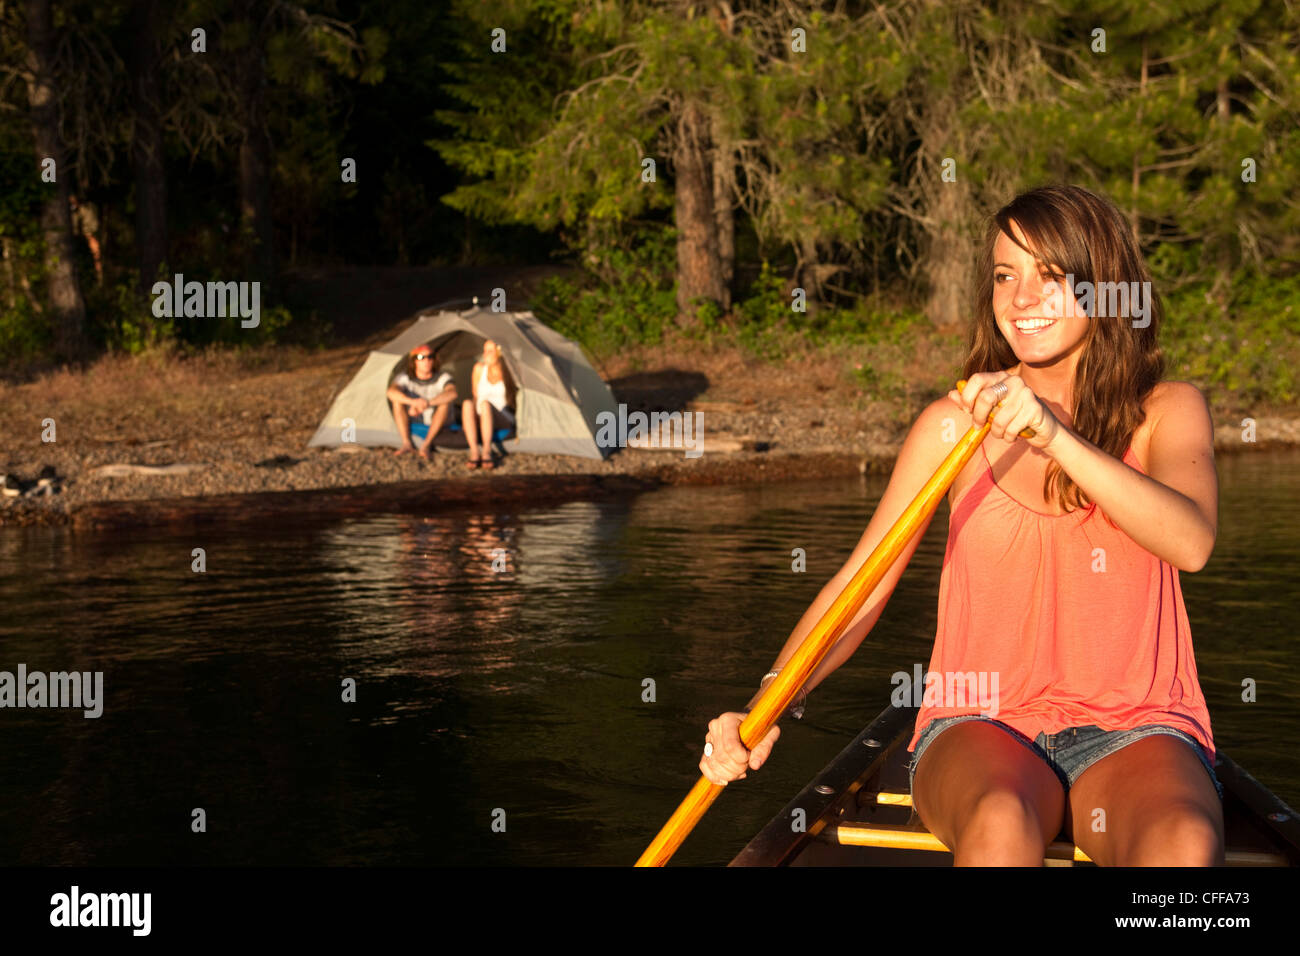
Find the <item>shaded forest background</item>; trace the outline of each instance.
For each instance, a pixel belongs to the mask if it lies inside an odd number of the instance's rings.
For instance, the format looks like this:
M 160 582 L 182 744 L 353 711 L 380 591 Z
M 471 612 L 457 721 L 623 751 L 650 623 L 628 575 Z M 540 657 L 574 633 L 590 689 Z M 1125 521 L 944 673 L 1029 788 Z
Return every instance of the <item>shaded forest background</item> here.
M 547 281 L 528 307 L 599 355 L 675 337 L 732 344 L 773 360 L 801 349 L 953 335 L 969 312 L 970 271 L 987 216 L 1024 187 L 1066 181 L 1103 191 L 1126 212 L 1166 299 L 1165 345 L 1173 374 L 1253 400 L 1294 403 L 1300 336 L 1300 7 L 1292 0 L 1045 2 L 718 3 L 507 0 L 500 2 L 201 0 L 0 0 L 0 358 L 11 371 L 118 352 L 334 342 L 334 331 L 291 292 L 295 270 L 364 265 L 451 266 L 569 262 L 573 271 Z M 241 329 L 238 319 L 156 318 L 150 287 L 176 273 L 202 281 L 260 281 L 264 313 L 257 329 Z M 867 366 L 855 373 L 874 386 L 889 372 Z

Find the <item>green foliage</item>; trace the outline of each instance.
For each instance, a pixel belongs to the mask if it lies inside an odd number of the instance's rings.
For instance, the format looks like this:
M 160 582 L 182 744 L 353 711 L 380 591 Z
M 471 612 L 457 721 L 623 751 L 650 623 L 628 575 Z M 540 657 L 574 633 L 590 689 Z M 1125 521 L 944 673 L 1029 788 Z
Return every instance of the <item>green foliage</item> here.
M 322 331 L 318 323 L 306 319 L 296 322 L 292 310 L 285 305 L 263 306 L 259 312 L 259 324 L 252 328 L 242 328 L 240 316 L 159 318 L 152 313 L 152 300 L 141 300 L 132 281 L 124 280 L 102 287 L 93 284 L 86 287 L 86 305 L 92 339 L 103 349 L 138 355 L 179 346 L 194 347 L 220 345 L 242 349 L 292 341 L 301 344 L 319 344 Z
M 112 327 L 106 344 L 110 351 L 122 351 L 132 355 L 142 354 L 167 345 L 173 340 L 170 334 L 173 330 L 168 320 L 159 320 L 167 324 L 158 326 L 127 316 L 122 316 L 118 322 Z
M 857 363 L 851 375 L 854 382 L 871 398 L 882 400 L 893 400 L 906 394 L 908 382 L 898 372 L 887 368 L 879 368 L 869 364 Z
M 737 303 L 734 310 L 742 326 L 760 330 L 771 329 L 780 325 L 792 315 L 791 298 L 784 293 L 786 281 L 772 269 L 768 261 L 764 260 L 760 268 L 760 274 L 751 285 L 747 295 Z
M 269 306 L 262 306 L 258 314 L 259 325 L 244 329 L 240 315 L 194 319 L 189 320 L 185 341 L 192 344 L 213 344 L 241 348 L 256 347 L 286 340 L 295 320 L 290 309 L 281 304 Z
M 712 334 L 724 328 L 723 321 L 725 314 L 719 304 L 713 300 L 701 299 L 693 303 L 697 326 L 700 332 L 706 335 Z
M 932 347 L 951 352 L 957 346 L 956 338 L 940 336 L 926 317 L 919 311 L 882 308 L 865 301 L 852 308 L 823 307 L 812 313 L 794 312 L 786 290 L 787 282 L 764 261 L 759 275 L 734 309 L 735 323 L 731 330 L 735 342 L 757 357 L 771 361 L 825 349 L 838 351 L 867 349 L 876 354 L 888 353 L 888 363 L 903 364 L 915 350 Z M 897 377 L 891 378 L 868 364 L 852 376 L 869 392 L 885 394 L 898 385 Z
M 169 347 L 177 341 L 177 328 L 174 320 L 154 317 L 149 302 L 140 299 L 132 281 L 124 278 L 102 286 L 92 283 L 86 284 L 83 289 L 87 309 L 88 331 L 92 341 L 100 348 L 135 355 Z
M 53 346 L 53 338 L 49 325 L 31 298 L 41 294 L 44 271 L 38 219 L 42 194 L 39 178 L 31 173 L 36 159 L 32 153 L 30 131 L 13 122 L 0 122 L 0 239 L 9 257 L 0 264 L 0 339 L 0 363 L 19 363 L 37 359 Z
M 576 280 L 555 277 L 544 281 L 531 306 L 537 315 L 561 333 L 575 339 L 596 356 L 606 356 L 629 344 L 659 344 L 665 328 L 671 324 L 677 312 L 674 291 L 666 277 L 671 276 L 675 240 L 672 231 L 658 226 L 641 229 L 628 247 L 613 247 L 589 254 L 587 264 L 590 270 L 600 269 L 601 277 L 589 270 Z
M 1168 377 L 1192 382 L 1205 391 L 1212 407 L 1244 408 L 1255 403 L 1294 403 L 1300 396 L 1295 370 L 1300 361 L 1300 275 L 1280 280 L 1253 274 L 1239 274 L 1233 281 L 1229 306 L 1224 310 L 1210 293 L 1209 283 L 1197 283 L 1167 297 L 1166 320 L 1159 336 L 1166 355 Z
M 0 363 L 8 364 L 29 362 L 38 358 L 52 347 L 52 336 L 48 324 L 37 314 L 28 301 L 19 299 L 14 308 L 0 310 Z
M 236 343 L 244 347 L 260 346 L 284 340 L 294 321 L 293 313 L 285 305 L 275 305 L 261 310 L 259 325 L 252 329 L 244 329 L 236 323 L 237 331 L 231 330 L 237 336 Z
M 280 4 L 190 0 L 160 9 L 156 32 L 165 51 L 157 89 L 169 192 L 167 269 L 199 280 L 248 274 L 240 215 L 239 144 L 255 120 L 273 143 L 271 179 L 280 262 L 316 266 L 346 262 L 511 261 L 563 243 L 578 257 L 580 276 L 545 284 L 536 310 L 597 353 L 660 342 L 677 320 L 673 215 L 680 149 L 697 125 L 730 181 L 739 274 L 764 265 L 728 313 L 704 301 L 680 332 L 703 344 L 737 345 L 768 361 L 806 355 L 837 361 L 868 397 L 892 400 L 945 384 L 962 343 L 936 333 L 916 310 L 868 304 L 793 312 L 783 262 L 845 265 L 836 287 L 919 306 L 918 291 L 934 270 L 933 252 L 977 235 L 977 220 L 1018 191 L 1045 181 L 1075 182 L 1106 193 L 1136 225 L 1169 308 L 1163 336 L 1173 375 L 1194 380 L 1221 401 L 1296 401 L 1298 296 L 1293 275 L 1299 262 L 1300 209 L 1290 193 L 1300 171 L 1300 129 L 1295 122 L 1298 8 L 1285 0 L 1166 0 L 1118 9 L 1112 1 L 816 5 L 801 21 L 778 3 L 719 6 L 550 0 L 355 5 L 319 0 Z M 158 321 L 133 291 L 131 135 L 142 115 L 129 81 L 138 31 L 127 4 L 77 2 L 55 5 L 65 39 L 57 85 L 69 153 L 59 177 L 101 208 L 106 287 L 94 283 L 82 239 L 74 237 L 90 333 L 102 347 L 136 353 L 174 341 L 184 345 L 319 341 L 322 331 L 302 302 L 265 309 L 258 329 L 242 329 L 237 318 Z M 0 93 L 0 234 L 9 252 L 0 281 L 0 355 L 23 357 L 50 347 L 39 206 L 51 192 L 37 177 L 25 87 L 11 82 Z M 5 62 L 26 62 L 21 19 L 0 17 Z M 244 77 L 265 87 L 258 116 L 242 107 Z M 209 53 L 189 55 L 187 33 L 197 23 L 209 29 Z M 357 159 L 358 182 L 339 182 L 339 158 Z M 939 187 L 936 164 L 951 156 L 958 179 Z M 807 50 L 791 50 L 791 26 L 807 30 Z M 1106 52 L 1089 46 L 1096 25 L 1106 26 Z M 493 28 L 506 29 L 507 51 L 490 48 Z M 1257 163 L 1255 182 L 1241 180 L 1245 158 Z
M 1199 244 L 1160 243 L 1146 258 L 1157 288 L 1168 288 L 1168 283 L 1174 283 L 1185 277 L 1195 275 L 1198 266 Z

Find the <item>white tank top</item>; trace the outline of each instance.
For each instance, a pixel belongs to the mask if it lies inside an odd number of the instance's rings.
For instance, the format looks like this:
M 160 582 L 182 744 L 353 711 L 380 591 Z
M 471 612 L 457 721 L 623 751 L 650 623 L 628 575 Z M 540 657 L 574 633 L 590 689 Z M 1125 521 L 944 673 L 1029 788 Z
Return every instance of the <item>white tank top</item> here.
M 487 364 L 482 364 L 477 385 L 477 402 L 476 407 L 480 407 L 485 400 L 498 410 L 503 410 L 506 406 L 506 387 L 503 374 L 502 381 L 495 383 L 489 381 L 487 371 Z

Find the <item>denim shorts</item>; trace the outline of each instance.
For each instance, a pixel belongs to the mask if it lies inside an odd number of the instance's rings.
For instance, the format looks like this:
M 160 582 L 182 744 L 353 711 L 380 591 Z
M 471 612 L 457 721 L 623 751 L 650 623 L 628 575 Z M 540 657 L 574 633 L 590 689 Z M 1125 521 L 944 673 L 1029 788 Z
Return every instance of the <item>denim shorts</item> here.
M 995 724 L 1045 761 L 1056 774 L 1067 792 L 1087 768 L 1101 759 L 1142 738 L 1158 734 L 1166 734 L 1183 740 L 1191 746 L 1207 771 L 1221 800 L 1224 796 L 1224 790 L 1203 747 L 1187 733 L 1166 725 L 1148 725 L 1128 730 L 1104 731 L 1095 725 L 1067 728 L 1051 735 L 1040 733 L 1032 740 L 1004 723 L 983 715 L 960 715 L 932 720 L 925 725 L 909 763 L 909 785 L 913 786 L 916 768 L 924 751 L 942 731 L 964 720 L 984 720 Z

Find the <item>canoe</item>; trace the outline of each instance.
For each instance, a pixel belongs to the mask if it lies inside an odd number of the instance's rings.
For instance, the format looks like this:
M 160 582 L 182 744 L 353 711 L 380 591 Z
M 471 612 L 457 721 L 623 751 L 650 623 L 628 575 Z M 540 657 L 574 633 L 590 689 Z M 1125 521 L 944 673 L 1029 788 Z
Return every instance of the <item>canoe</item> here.
M 918 708 L 890 706 L 884 710 L 731 860 L 730 866 L 951 866 L 953 856 L 922 824 L 911 805 L 907 768 L 908 750 Z M 1224 787 L 1225 861 L 1228 866 L 1300 866 L 1300 819 L 1292 809 L 1220 750 L 1216 752 L 1216 774 Z M 1093 865 L 1083 852 L 1060 837 L 1047 848 L 1045 864 L 1058 866 Z

